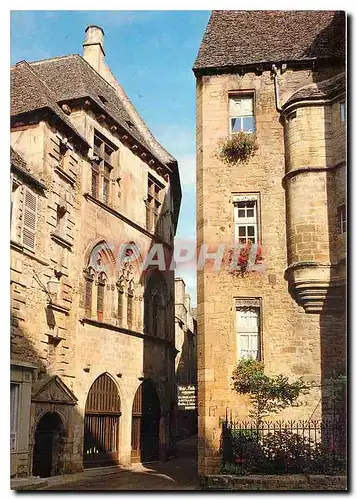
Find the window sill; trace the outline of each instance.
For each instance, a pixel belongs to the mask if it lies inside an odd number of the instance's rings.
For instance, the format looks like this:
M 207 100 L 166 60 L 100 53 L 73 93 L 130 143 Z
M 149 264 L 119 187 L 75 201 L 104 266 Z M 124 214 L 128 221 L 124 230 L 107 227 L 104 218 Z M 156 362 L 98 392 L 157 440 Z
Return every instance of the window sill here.
M 70 249 L 73 247 L 73 243 L 67 240 L 55 232 L 51 232 L 51 234 L 50 235 L 53 240 L 59 244 L 69 249 Z
M 64 314 L 67 316 L 69 315 L 70 310 L 68 307 L 64 306 L 61 305 L 56 302 L 52 302 L 54 301 L 48 303 L 48 307 L 51 309 Z
M 58 165 L 53 170 L 57 173 L 65 180 L 73 186 L 75 184 L 76 180 L 77 179 L 69 174 Z
M 27 256 L 35 260 L 44 265 L 48 266 L 49 262 L 43 260 L 37 257 L 36 258 L 35 252 L 28 249 L 21 244 L 16 241 L 12 240 L 10 240 L 10 248 L 11 248 L 22 253 Z

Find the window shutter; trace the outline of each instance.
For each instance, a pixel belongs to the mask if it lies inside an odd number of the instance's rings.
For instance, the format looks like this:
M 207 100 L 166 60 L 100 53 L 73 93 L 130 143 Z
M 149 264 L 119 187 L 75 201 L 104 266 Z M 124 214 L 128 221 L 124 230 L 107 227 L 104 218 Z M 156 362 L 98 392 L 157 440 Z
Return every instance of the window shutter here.
M 229 109 L 231 117 L 244 116 L 253 116 L 253 99 L 250 97 L 231 97 L 229 101 Z
M 259 308 L 254 308 L 245 307 L 237 309 L 237 325 L 239 358 L 250 356 L 255 359 L 259 359 Z
M 130 330 L 132 327 L 132 322 L 133 304 L 133 297 L 129 292 L 127 300 L 127 325 Z
M 22 237 L 22 242 L 23 246 L 31 250 L 35 251 L 36 220 L 37 222 L 37 196 L 31 191 L 25 187 L 24 192 L 23 214 Z
M 122 324 L 123 316 L 123 292 L 119 290 L 118 291 L 118 318 L 120 326 Z
M 87 314 L 89 315 L 91 314 L 92 304 L 92 290 L 93 280 L 91 279 L 86 278 L 85 283 L 85 309 Z
M 103 321 L 104 300 L 104 292 L 105 284 L 104 282 L 100 282 L 98 283 L 97 292 L 97 320 L 99 321 Z

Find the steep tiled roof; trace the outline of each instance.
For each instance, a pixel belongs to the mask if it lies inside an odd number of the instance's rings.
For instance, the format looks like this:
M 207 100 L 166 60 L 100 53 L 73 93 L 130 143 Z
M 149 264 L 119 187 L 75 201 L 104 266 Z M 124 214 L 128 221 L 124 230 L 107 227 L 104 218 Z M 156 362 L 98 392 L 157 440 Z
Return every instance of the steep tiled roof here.
M 150 144 L 147 142 L 133 122 L 125 107 L 111 85 L 100 76 L 80 55 L 75 54 L 67 56 L 30 63 L 32 68 L 51 89 L 55 93 L 57 102 L 80 98 L 89 97 L 104 111 L 115 121 L 121 125 L 129 134 L 155 156 L 157 156 L 156 152 L 152 149 Z M 176 160 L 170 156 L 171 161 Z M 103 104 L 102 97 L 106 102 Z
M 74 99 L 89 98 L 105 113 L 123 129 L 147 151 L 163 165 L 167 166 L 173 171 L 174 209 L 177 221 L 181 197 L 181 188 L 177 161 L 158 142 L 151 133 L 137 112 L 122 88 L 116 81 L 109 83 L 79 54 L 65 56 L 28 63 L 24 61 L 17 64 L 12 70 L 11 93 L 11 115 L 18 114 L 36 110 L 45 107 L 52 109 L 56 114 L 74 129 L 75 128 L 59 106 L 63 103 Z
M 87 142 L 85 139 L 67 117 L 57 103 L 55 95 L 51 90 L 32 69 L 26 61 L 21 61 L 14 66 L 11 70 L 10 99 L 11 99 L 10 110 L 11 116 L 18 115 L 45 108 L 48 108 L 64 122 L 82 141 Z
M 304 86 L 299 89 L 284 103 L 283 108 L 285 108 L 290 104 L 297 101 L 304 100 L 314 100 L 330 98 L 342 94 L 346 91 L 346 76 L 344 72 L 327 80 L 316 83 L 311 84 Z
M 25 160 L 12 148 L 14 147 L 10 147 L 10 160 L 11 164 L 16 166 L 23 170 L 27 170 L 28 171 L 29 169 L 27 165 Z
M 213 11 L 205 32 L 194 67 L 194 71 L 212 68 L 220 68 L 268 62 L 277 62 L 300 61 L 318 58 L 318 59 L 331 57 L 344 58 L 345 44 L 345 13 L 340 11 Z

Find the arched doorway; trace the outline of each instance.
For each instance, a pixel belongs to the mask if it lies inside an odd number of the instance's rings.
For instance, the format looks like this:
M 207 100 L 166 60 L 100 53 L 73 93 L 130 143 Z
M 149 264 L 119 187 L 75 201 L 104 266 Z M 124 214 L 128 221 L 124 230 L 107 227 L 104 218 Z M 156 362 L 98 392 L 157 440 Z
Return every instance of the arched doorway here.
M 33 470 L 32 472 L 34 476 L 47 477 L 53 476 L 60 473 L 60 455 L 63 449 L 65 432 L 62 421 L 58 414 L 54 412 L 47 412 L 40 420 L 37 425 L 35 433 L 35 442 L 33 456 Z
M 152 380 L 148 379 L 141 384 L 136 393 L 133 404 L 132 415 L 132 452 L 131 454 L 132 462 L 147 462 L 159 459 L 159 429 L 161 412 L 160 411 L 160 403 L 159 398 Z
M 94 382 L 88 394 L 85 409 L 84 438 L 84 467 L 95 467 L 113 465 L 118 464 L 119 435 L 120 399 L 117 388 L 113 380 L 106 374 L 101 374 Z

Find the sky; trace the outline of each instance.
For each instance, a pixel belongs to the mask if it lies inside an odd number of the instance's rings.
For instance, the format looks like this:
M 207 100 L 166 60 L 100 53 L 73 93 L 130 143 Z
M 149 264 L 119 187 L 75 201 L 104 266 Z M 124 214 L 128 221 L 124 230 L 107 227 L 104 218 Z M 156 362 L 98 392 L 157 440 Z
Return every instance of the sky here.
M 195 241 L 195 79 L 192 69 L 211 11 L 30 11 L 11 11 L 10 24 L 11 54 L 11 64 L 24 60 L 31 61 L 82 52 L 85 28 L 89 24 L 96 24 L 102 27 L 105 33 L 104 43 L 107 63 L 154 135 L 165 148 L 178 160 L 183 194 L 178 229 L 175 239 Z M 180 269 L 180 275 L 185 281 L 194 306 L 196 303 L 196 280 L 195 269 Z

